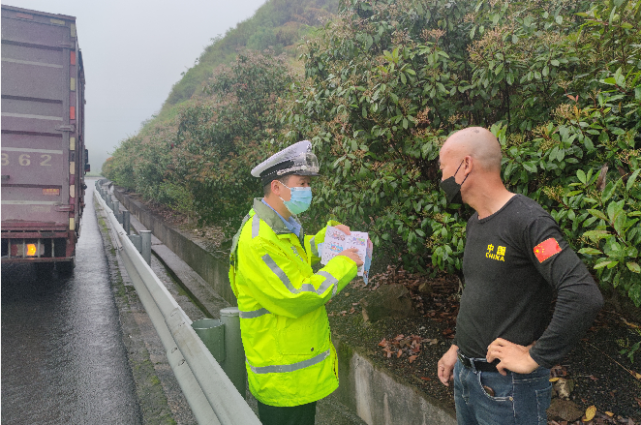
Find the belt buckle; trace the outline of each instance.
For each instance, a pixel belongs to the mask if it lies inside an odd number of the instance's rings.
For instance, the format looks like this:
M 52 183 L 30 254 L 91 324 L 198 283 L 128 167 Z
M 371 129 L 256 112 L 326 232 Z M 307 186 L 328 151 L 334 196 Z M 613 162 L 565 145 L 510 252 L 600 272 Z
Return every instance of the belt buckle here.
M 460 360 L 464 367 L 478 371 L 497 371 L 494 363 L 487 362 L 483 361 L 476 361 L 461 354 L 462 353 L 457 353 L 458 360 Z
M 474 364 L 473 363 L 470 359 L 466 357 L 459 352 L 457 352 L 457 356 L 459 360 L 460 360 L 464 367 L 468 368 L 472 368 Z

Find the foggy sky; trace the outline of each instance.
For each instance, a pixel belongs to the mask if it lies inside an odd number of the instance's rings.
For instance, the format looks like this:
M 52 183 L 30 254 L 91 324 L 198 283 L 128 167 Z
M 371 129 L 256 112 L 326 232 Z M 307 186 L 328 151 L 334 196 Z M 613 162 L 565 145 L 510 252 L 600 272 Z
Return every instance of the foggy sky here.
M 142 122 L 158 112 L 174 84 L 182 78 L 180 74 L 190 68 L 213 38 L 251 16 L 266 0 L 205 1 L 201 0 L 160 1 L 144 0 L 112 0 L 108 1 L 84 0 L 5 0 L 2 4 L 46 12 L 75 16 L 77 20 L 78 41 L 83 55 L 86 83 L 85 138 L 93 171 L 99 171 L 101 166 L 121 140 L 138 133 Z

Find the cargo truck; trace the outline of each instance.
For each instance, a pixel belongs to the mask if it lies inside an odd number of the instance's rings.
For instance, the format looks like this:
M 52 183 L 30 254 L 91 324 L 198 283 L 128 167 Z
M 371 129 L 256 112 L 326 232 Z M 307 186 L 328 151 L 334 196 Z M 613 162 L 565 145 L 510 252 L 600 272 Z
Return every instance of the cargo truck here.
M 90 170 L 84 136 L 84 95 L 85 81 L 82 56 L 78 43 L 76 18 L 1 5 L 2 32 L 1 143 L 1 222 L 1 262 L 34 262 L 46 267 L 57 263 L 59 269 L 70 270 L 73 266 L 76 244 L 80 234 L 80 221 L 84 205 L 84 173 Z

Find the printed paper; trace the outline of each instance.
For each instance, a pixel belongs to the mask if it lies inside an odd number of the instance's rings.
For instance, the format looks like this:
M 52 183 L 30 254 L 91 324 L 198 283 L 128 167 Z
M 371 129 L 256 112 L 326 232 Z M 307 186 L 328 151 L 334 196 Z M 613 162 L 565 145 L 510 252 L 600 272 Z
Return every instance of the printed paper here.
M 369 273 L 373 250 L 373 245 L 366 232 L 362 232 L 352 231 L 350 235 L 347 235 L 333 226 L 328 226 L 326 232 L 325 240 L 322 245 L 321 264 L 327 264 L 333 258 L 344 250 L 354 248 L 358 249 L 358 254 L 365 263 L 358 268 L 358 276 L 362 276 L 366 285 L 368 283 Z

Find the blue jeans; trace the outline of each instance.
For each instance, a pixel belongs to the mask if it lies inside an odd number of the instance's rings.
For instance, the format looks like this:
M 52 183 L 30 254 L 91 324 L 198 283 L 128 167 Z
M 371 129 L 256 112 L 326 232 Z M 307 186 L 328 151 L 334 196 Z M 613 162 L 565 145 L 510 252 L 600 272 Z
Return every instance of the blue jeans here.
M 454 369 L 454 391 L 457 421 L 459 425 L 547 425 L 546 409 L 550 406 L 552 385 L 549 381 L 550 375 L 549 369 L 541 367 L 529 374 L 521 374 L 509 372 L 504 376 L 497 372 L 485 372 L 465 367 L 458 359 Z

